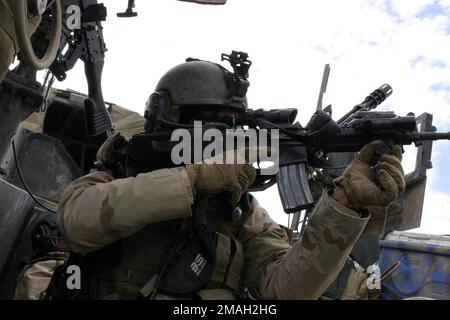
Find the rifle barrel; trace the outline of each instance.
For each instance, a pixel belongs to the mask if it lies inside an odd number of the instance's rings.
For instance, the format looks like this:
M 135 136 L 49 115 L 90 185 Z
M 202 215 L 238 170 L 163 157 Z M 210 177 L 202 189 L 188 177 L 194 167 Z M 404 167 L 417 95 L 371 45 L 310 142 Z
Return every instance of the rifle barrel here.
M 426 132 L 422 132 L 420 133 L 411 133 L 413 140 L 431 141 L 436 140 L 450 140 L 450 132 L 442 133 Z

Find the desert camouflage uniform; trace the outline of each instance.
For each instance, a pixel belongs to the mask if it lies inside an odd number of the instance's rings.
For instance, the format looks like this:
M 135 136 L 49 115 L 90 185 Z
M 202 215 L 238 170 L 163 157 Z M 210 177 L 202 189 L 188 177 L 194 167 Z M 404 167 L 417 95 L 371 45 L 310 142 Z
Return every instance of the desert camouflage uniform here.
M 155 171 L 123 179 L 115 179 L 106 171 L 94 171 L 70 184 L 62 197 L 58 211 L 58 224 L 66 243 L 74 252 L 103 257 L 103 262 L 93 267 L 95 280 L 89 282 L 91 292 L 95 292 L 95 298 L 102 298 L 111 294 L 119 294 L 122 299 L 135 299 L 140 297 L 139 291 L 161 267 L 173 245 L 177 227 L 183 222 L 194 220 L 197 212 L 193 212 L 194 197 L 186 170 L 180 167 Z M 241 296 L 243 285 L 248 289 L 252 297 L 262 299 L 317 299 L 334 280 L 368 221 L 369 217 L 361 218 L 359 214 L 340 204 L 325 192 L 317 205 L 301 240 L 291 247 L 285 230 L 270 218 L 254 197 L 243 222 L 233 223 L 220 217 L 221 206 L 211 202 L 205 216 L 206 225 L 219 233 L 216 267 L 209 290 L 202 290 L 196 294 L 205 299 L 222 299 Z M 116 259 L 109 249 L 120 243 L 120 258 Z M 158 295 L 162 300 L 168 296 Z

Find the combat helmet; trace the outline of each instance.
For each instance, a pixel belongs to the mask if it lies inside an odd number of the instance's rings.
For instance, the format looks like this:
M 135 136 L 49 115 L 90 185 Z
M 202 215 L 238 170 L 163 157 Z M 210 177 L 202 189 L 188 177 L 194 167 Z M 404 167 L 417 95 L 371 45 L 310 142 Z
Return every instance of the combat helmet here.
M 248 55 L 244 53 L 234 51 L 231 55 L 222 54 L 222 60 L 229 60 L 235 72 L 232 72 L 220 65 L 212 62 L 189 58 L 183 63 L 174 67 L 164 74 L 156 86 L 155 91 L 149 98 L 147 102 L 144 116 L 146 117 L 145 128 L 146 132 L 158 131 L 158 124 L 155 123 L 157 118 L 163 118 L 173 123 L 180 123 L 181 113 L 185 110 L 202 110 L 206 107 L 220 107 L 233 108 L 242 111 L 247 110 L 247 99 L 246 94 L 249 86 L 248 77 L 248 70 L 251 64 L 247 59 Z

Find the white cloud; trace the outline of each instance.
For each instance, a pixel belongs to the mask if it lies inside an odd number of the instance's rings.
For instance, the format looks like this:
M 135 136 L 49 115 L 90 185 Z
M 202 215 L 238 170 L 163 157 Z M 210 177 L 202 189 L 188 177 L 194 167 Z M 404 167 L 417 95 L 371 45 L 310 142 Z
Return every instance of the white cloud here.
M 394 110 L 399 114 L 430 112 L 434 115 L 435 124 L 442 130 L 450 130 L 450 93 L 444 90 L 434 91 L 432 85 L 450 83 L 450 7 L 450 0 L 438 1 L 448 14 L 429 17 L 417 17 L 418 13 L 432 1 L 418 0 L 392 0 L 392 9 L 398 16 L 388 14 L 385 0 L 355 1 L 244 0 L 229 0 L 226 6 L 214 7 L 165 0 L 137 1 L 138 19 L 120 19 L 114 16 L 116 12 L 123 11 L 125 3 L 121 1 L 106 1 L 109 17 L 103 28 L 108 49 L 103 78 L 104 97 L 108 100 L 142 113 L 147 98 L 164 72 L 187 57 L 195 57 L 219 62 L 220 54 L 235 49 L 249 52 L 253 65 L 250 72 L 249 102 L 252 108 L 268 108 L 299 107 L 299 121 L 304 125 L 315 109 L 323 65 L 330 62 L 332 70 L 324 103 L 333 103 L 335 118 L 341 116 L 374 89 L 384 83 L 392 84 L 395 93 L 379 108 Z M 435 189 L 435 179 L 431 178 L 426 200 L 424 223 L 439 216 L 440 226 L 450 231 L 450 219 L 437 212 L 446 208 L 429 206 L 448 199 L 449 190 Z M 287 220 L 280 205 L 275 187 L 265 193 L 257 196 L 284 224 Z M 67 81 L 56 86 L 86 91 L 82 65 L 78 65 L 76 69 L 70 72 Z M 440 168 L 440 178 L 450 179 L 449 170 Z M 441 143 L 435 147 L 435 158 L 440 148 L 448 148 L 447 144 Z
M 435 234 L 445 234 L 450 235 L 449 221 L 448 210 L 448 205 L 450 202 L 450 195 L 433 189 L 433 188 L 428 187 L 426 194 L 422 219 L 420 228 L 412 230 L 412 232 L 417 232 Z

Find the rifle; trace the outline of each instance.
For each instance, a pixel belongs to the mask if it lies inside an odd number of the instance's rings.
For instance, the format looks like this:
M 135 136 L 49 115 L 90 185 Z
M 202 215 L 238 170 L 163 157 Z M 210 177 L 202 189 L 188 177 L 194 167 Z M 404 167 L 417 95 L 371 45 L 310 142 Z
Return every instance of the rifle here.
M 313 169 L 335 169 L 335 165 L 328 157 L 329 153 L 357 152 L 365 145 L 375 140 L 382 140 L 387 142 L 380 147 L 371 163 L 375 171 L 378 160 L 383 154 L 390 153 L 393 145 L 409 145 L 413 143 L 417 146 L 436 140 L 450 140 L 450 133 L 436 133 L 436 128 L 431 125 L 432 117 L 428 114 L 426 124 L 421 126 L 429 130 L 420 132 L 417 130 L 416 117 L 411 113 L 404 117 L 397 116 L 393 111 L 371 111 L 392 94 L 392 88 L 385 84 L 373 92 L 337 122 L 331 118 L 331 106 L 316 112 L 305 128 L 295 121 L 298 109 L 248 110 L 233 118 L 216 111 L 202 112 L 198 120 L 219 122 L 230 128 L 246 126 L 255 130 L 268 129 L 279 129 L 279 169 L 277 174 L 271 175 L 258 174 L 255 182 L 250 191 L 261 191 L 277 183 L 284 211 L 290 213 L 312 208 L 315 202 L 310 189 L 308 174 Z M 163 97 L 156 93 L 151 98 L 152 107 L 155 111 L 158 132 L 144 133 L 133 136 L 129 143 L 127 157 L 127 175 L 132 176 L 138 173 L 165 167 L 171 162 L 171 151 L 175 144 L 171 139 L 171 134 L 178 125 L 164 119 Z
M 331 117 L 331 106 L 322 111 L 317 111 L 313 116 L 306 127 L 299 129 L 299 125 L 295 123 L 280 125 L 274 124 L 262 117 L 248 119 L 244 113 L 242 117 L 242 122 L 251 127 L 268 128 L 280 128 L 280 168 L 276 178 L 279 192 L 285 212 L 290 213 L 308 209 L 314 206 L 314 200 L 310 190 L 307 175 L 308 169 L 312 168 L 331 169 L 335 168 L 335 164 L 329 161 L 328 153 L 358 152 L 365 145 L 375 140 L 381 140 L 388 143 L 380 146 L 371 162 L 375 171 L 379 159 L 383 154 L 392 153 L 391 148 L 395 143 L 402 146 L 413 144 L 420 146 L 425 142 L 445 139 L 450 141 L 450 133 L 436 133 L 436 128 L 431 125 L 432 117 L 422 115 L 427 121 L 422 127 L 432 129 L 427 132 L 418 132 L 416 116 L 411 113 L 404 117 L 397 116 L 394 112 L 390 111 L 375 112 L 370 110 L 374 109 L 393 93 L 391 86 L 384 84 L 369 95 L 362 103 L 358 104 L 348 113 L 336 122 Z M 235 121 L 238 125 L 241 121 Z

